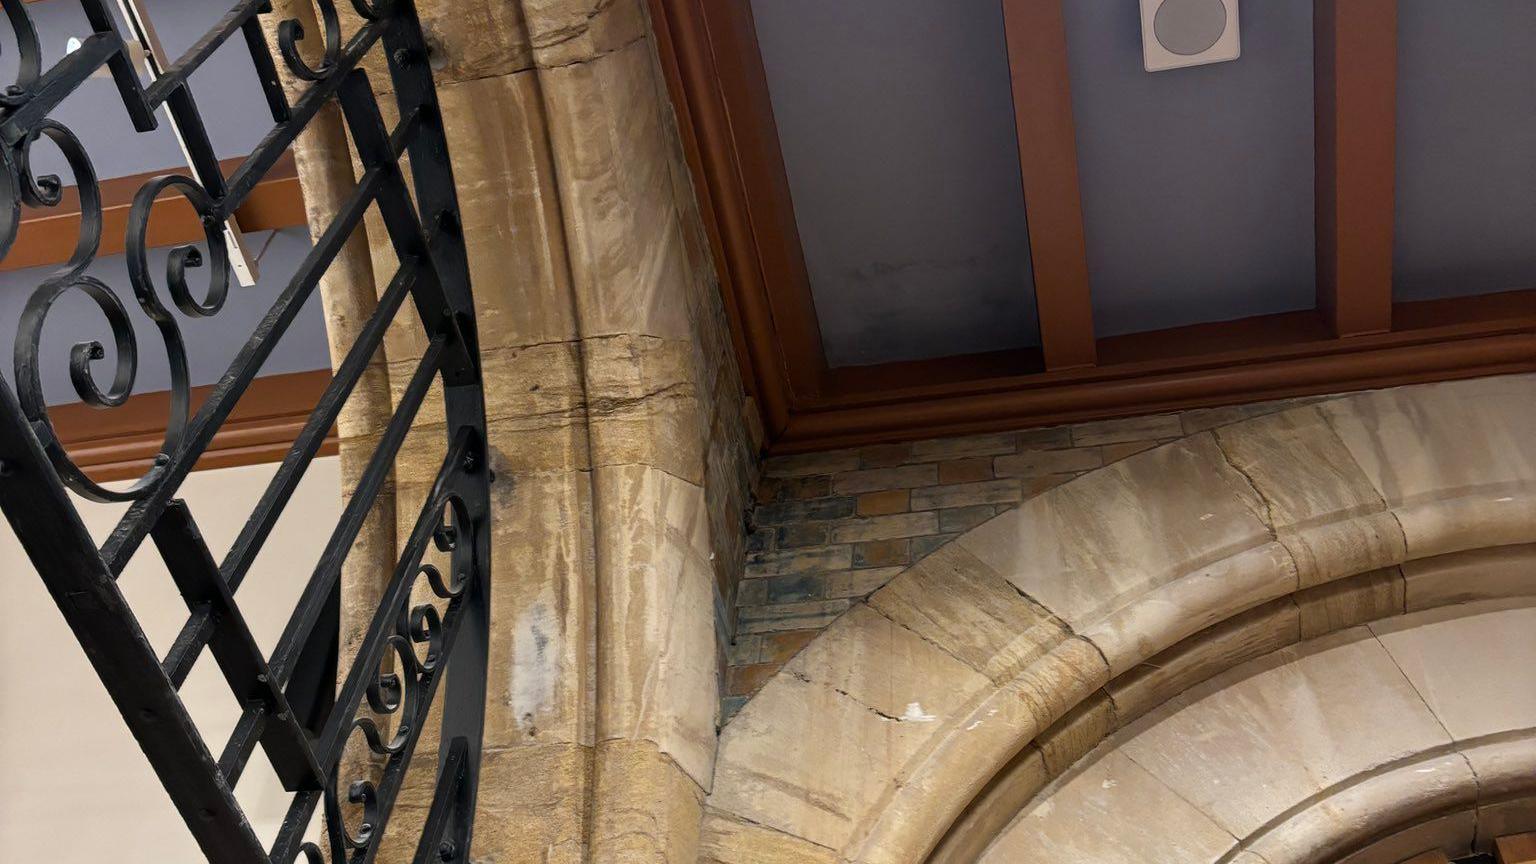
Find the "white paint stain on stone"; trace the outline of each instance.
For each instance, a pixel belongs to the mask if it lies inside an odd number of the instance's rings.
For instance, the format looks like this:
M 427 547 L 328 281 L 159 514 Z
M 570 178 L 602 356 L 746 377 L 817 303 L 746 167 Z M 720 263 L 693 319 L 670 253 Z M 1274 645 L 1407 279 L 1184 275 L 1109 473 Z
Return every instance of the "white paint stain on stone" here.
M 558 677 L 558 657 L 553 648 L 551 634 L 558 631 L 558 623 L 544 602 L 531 603 L 517 623 L 513 635 L 513 662 L 509 671 L 509 704 L 520 727 L 529 735 L 538 735 L 537 721 L 554 711 L 556 681 Z
M 905 722 L 935 722 L 938 718 L 933 715 L 925 713 L 919 702 L 912 702 L 907 705 L 906 710 L 901 719 Z

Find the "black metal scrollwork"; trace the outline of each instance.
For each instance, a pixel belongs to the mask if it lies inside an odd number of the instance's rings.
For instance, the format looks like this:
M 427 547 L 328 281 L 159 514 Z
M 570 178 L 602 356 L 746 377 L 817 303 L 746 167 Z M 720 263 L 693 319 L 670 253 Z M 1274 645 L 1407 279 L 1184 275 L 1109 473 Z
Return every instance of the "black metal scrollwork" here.
M 239 0 L 197 44 L 146 82 L 132 65 L 125 28 L 99 0 L 78 0 L 93 31 L 77 49 L 44 71 L 35 27 L 22 0 L 0 0 L 19 55 L 16 79 L 0 93 L 0 259 L 16 242 L 24 209 L 56 208 L 65 200 L 63 178 L 34 172 L 34 145 L 45 139 L 62 154 L 77 195 L 81 223 L 74 253 L 32 292 L 17 324 L 13 387 L 0 380 L 0 505 L 208 860 L 222 864 L 373 861 L 434 704 L 442 706 L 437 782 L 414 861 L 467 861 L 485 697 L 489 552 L 489 475 L 473 306 L 451 168 L 422 33 L 412 0 L 350 0 L 359 26 L 345 34 L 334 0 L 315 0 L 322 32 L 308 35 L 297 20 L 279 23 L 274 47 L 288 69 L 309 88 L 289 102 L 257 16 L 270 13 L 268 0 Z M 59 299 L 74 291 L 91 302 L 109 327 L 111 345 L 85 338 L 69 348 L 68 375 L 79 400 L 101 410 L 121 406 L 133 394 L 143 346 L 121 295 L 89 271 L 105 231 L 99 180 L 80 137 L 49 116 L 58 103 L 101 67 L 110 71 L 129 117 L 141 133 L 156 128 L 161 110 L 175 123 L 190 156 L 190 172 L 158 176 L 139 189 L 130 209 L 124 247 L 133 301 L 152 323 L 171 370 L 170 411 L 158 456 L 146 474 L 126 486 L 98 484 L 71 459 L 50 419 L 41 370 L 44 328 Z M 399 267 L 226 557 L 215 561 L 178 489 L 370 206 L 379 209 Z M 232 291 L 224 224 L 325 103 L 338 102 L 363 169 L 355 191 L 338 211 L 203 403 L 193 411 L 189 363 L 181 328 L 220 313 Z M 397 313 L 409 299 L 430 339 L 273 652 L 259 652 L 233 597 Z M 334 654 L 340 570 L 420 408 L 440 381 L 450 449 L 344 681 L 315 666 Z M 192 94 L 191 79 L 208 57 L 238 31 L 246 38 L 274 122 L 270 130 L 229 177 L 220 170 Z M 115 579 L 150 538 L 188 605 L 190 616 L 166 657 L 153 654 Z M 210 650 L 244 712 L 217 757 L 190 720 L 177 692 L 205 647 Z M 292 798 L 288 816 L 271 846 L 262 847 L 233 797 L 232 788 L 259 745 Z M 151 267 L 151 222 L 157 198 L 180 195 L 202 219 L 203 243 L 170 248 L 163 271 Z M 85 531 L 66 489 L 93 500 L 130 503 L 127 513 L 100 548 Z M 372 49 L 385 53 L 400 123 L 389 130 L 360 61 Z M 377 775 L 344 780 L 342 753 L 356 740 L 377 759 Z M 323 844 L 304 839 L 319 808 L 326 814 Z M 424 558 L 432 548 L 446 558 L 448 574 Z M 410 159 L 414 189 L 407 189 L 401 159 Z

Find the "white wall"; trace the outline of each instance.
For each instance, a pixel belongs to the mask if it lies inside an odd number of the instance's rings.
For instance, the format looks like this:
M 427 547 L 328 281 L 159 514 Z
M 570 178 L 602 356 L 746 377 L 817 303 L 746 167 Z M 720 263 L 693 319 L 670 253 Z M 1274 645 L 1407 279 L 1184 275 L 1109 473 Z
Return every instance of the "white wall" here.
M 0 595 L 7 611 L 0 638 L 0 767 L 6 782 L 0 786 L 0 861 L 99 862 L 142 864 L 202 861 L 198 850 L 9 527 L 0 522 Z M 236 596 L 263 650 L 269 653 L 341 510 L 340 478 L 335 457 L 315 461 Z M 227 550 L 277 466 L 261 465 L 193 473 L 181 490 L 216 556 Z M 188 615 L 152 544 L 147 542 L 119 581 L 148 636 L 162 656 Z M 206 651 L 181 693 L 216 756 L 238 717 L 238 707 Z M 262 839 L 272 840 L 288 800 L 258 750 L 236 792 Z M 122 508 L 82 503 L 82 516 L 98 540 L 114 525 Z

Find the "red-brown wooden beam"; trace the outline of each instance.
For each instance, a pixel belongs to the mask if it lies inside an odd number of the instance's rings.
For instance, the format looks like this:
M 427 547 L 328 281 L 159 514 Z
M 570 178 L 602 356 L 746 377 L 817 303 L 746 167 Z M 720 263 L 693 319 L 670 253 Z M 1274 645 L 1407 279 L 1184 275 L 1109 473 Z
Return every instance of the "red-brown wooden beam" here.
M 0 264 L 0 272 L 65 263 L 75 253 L 81 222 L 78 188 L 65 187 L 61 201 L 56 207 L 37 209 L 25 208 L 13 247 Z M 263 178 L 235 213 L 244 231 L 275 230 L 307 224 L 307 217 L 293 157 L 289 152 Z M 99 181 L 103 224 L 98 256 L 116 255 L 124 252 L 130 209 L 138 190 L 157 175 L 187 172 L 185 167 L 174 168 Z M 149 247 L 154 248 L 203 241 L 206 235 L 199 216 L 187 199 L 173 191 L 166 191 L 153 203 L 148 233 Z M 240 165 L 243 159 L 226 159 L 220 164 L 227 175 Z
M 1003 8 L 1032 263 L 1044 360 L 1047 369 L 1062 369 L 1094 365 L 1096 353 L 1079 180 L 1062 0 L 1004 0 Z
M 1386 332 L 1391 329 L 1394 210 L 1397 43 L 1397 0 L 1314 0 L 1317 282 L 1317 304 L 1335 335 L 1343 337 Z

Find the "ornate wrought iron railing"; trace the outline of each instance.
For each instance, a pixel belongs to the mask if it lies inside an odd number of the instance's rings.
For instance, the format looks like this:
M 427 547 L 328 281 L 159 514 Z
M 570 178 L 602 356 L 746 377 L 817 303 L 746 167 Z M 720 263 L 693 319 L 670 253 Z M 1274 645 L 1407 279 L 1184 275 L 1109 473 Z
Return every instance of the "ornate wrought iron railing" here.
M 489 563 L 488 484 L 483 401 L 472 301 L 452 172 L 426 48 L 412 0 L 351 0 L 359 25 L 344 34 L 334 0 L 319 0 L 321 61 L 310 66 L 298 50 L 306 36 L 297 21 L 279 25 L 276 53 L 308 89 L 290 101 L 257 16 L 272 13 L 267 0 L 240 0 L 186 53 L 143 81 L 130 60 L 130 41 L 102 0 L 53 0 L 80 3 L 93 31 L 76 50 L 44 72 L 38 39 L 22 0 L 0 0 L 19 49 L 19 76 L 0 96 L 0 258 L 16 239 L 22 209 L 59 206 L 64 181 L 33 172 L 32 147 L 44 137 L 62 151 L 79 191 L 82 227 L 72 259 L 37 286 L 20 318 L 12 386 L 0 380 L 0 507 L 208 861 L 233 864 L 374 860 L 433 704 L 442 707 L 436 783 L 414 861 L 467 861 L 484 709 Z M 109 70 L 127 113 L 140 133 L 154 129 L 162 106 L 173 120 L 192 162 L 190 174 L 159 176 L 139 190 L 131 209 L 125 250 L 133 298 L 152 320 L 169 360 L 172 385 L 167 432 L 152 468 L 127 488 L 98 485 L 72 461 L 49 418 L 39 369 L 44 322 L 58 298 L 73 291 L 91 300 L 110 325 L 115 355 L 109 384 L 97 383 L 92 366 L 106 363 L 106 346 L 93 340 L 72 346 L 69 373 L 80 400 L 102 409 L 121 405 L 134 389 L 140 340 L 114 288 L 88 274 L 103 232 L 101 195 L 88 153 L 74 132 L 49 117 L 62 100 L 102 66 Z M 376 207 L 399 263 L 393 278 L 227 555 L 214 559 L 178 489 L 370 207 Z M 327 102 L 338 101 L 361 167 L 357 184 L 202 405 L 192 411 L 188 361 L 175 308 L 188 320 L 217 315 L 229 294 L 230 262 L 222 231 L 236 209 Z M 405 299 L 412 300 L 428 343 L 271 656 L 260 651 L 234 596 Z M 341 568 L 389 474 L 414 417 L 439 381 L 447 420 L 448 453 L 343 681 L 336 681 L 337 602 Z M 222 174 L 192 93 L 195 75 L 215 50 L 239 34 L 253 58 L 273 124 L 252 153 L 227 177 Z M 116 582 L 147 537 L 152 540 L 191 614 L 166 657 L 157 656 Z M 206 646 L 243 711 L 234 732 L 215 757 L 177 693 Z M 232 788 L 259 745 L 292 801 L 274 841 L 263 844 L 239 806 Z M 147 252 L 151 204 L 167 191 L 184 197 L 201 216 L 206 243 L 174 248 L 158 285 Z M 67 490 L 97 501 L 130 502 L 126 513 L 101 547 L 90 537 Z M 370 51 L 382 52 L 400 120 L 388 128 L 361 60 Z M 373 753 L 369 777 L 341 778 L 348 746 Z M 447 575 L 425 560 L 434 545 L 451 565 Z M 322 844 L 305 841 L 323 807 Z M 205 273 L 207 287 L 194 292 L 190 276 Z

